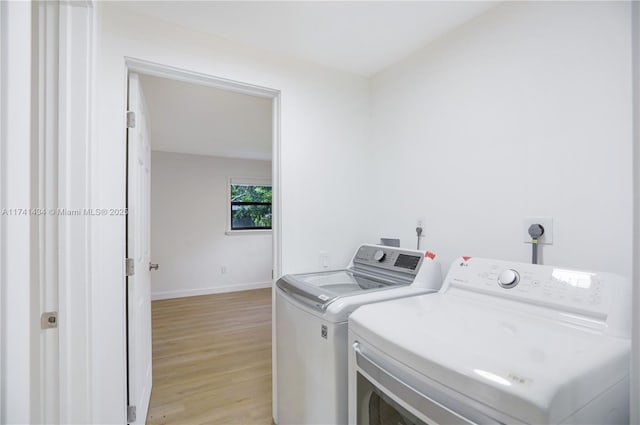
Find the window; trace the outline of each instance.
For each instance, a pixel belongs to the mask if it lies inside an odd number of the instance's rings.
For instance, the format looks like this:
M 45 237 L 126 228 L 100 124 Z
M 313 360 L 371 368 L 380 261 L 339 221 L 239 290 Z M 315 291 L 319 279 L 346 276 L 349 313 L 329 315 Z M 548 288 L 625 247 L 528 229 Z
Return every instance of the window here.
M 239 182 L 232 178 L 230 185 L 230 231 L 255 230 L 270 230 L 272 227 L 272 189 L 271 184 L 252 182 Z

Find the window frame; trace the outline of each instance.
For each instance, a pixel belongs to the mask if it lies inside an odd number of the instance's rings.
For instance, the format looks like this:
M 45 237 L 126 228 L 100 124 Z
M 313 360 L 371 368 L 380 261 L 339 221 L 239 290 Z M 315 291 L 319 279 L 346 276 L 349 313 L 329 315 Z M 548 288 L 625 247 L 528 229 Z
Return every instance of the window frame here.
M 254 228 L 232 229 L 232 204 L 234 204 L 231 199 L 231 189 L 232 185 L 270 186 L 273 191 L 272 179 L 267 177 L 229 177 L 227 183 L 227 196 L 226 200 L 227 210 L 227 218 L 226 235 L 232 235 L 271 234 L 273 229 L 273 222 L 271 228 Z M 273 198 L 271 203 L 259 203 L 251 202 L 238 204 L 259 205 L 271 205 L 273 215 Z

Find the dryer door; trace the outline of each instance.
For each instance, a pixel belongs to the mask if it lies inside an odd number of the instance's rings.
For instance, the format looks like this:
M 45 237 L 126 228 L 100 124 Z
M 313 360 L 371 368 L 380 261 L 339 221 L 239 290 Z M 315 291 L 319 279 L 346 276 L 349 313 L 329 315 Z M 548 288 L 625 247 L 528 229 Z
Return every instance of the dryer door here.
M 392 423 L 402 425 L 434 425 L 438 424 L 455 425 L 475 425 L 479 424 L 498 425 L 502 423 L 445 394 L 434 388 L 424 381 L 417 379 L 412 371 L 403 371 L 391 364 L 382 365 L 383 361 L 370 353 L 364 354 L 357 342 L 354 346 L 356 362 L 356 419 L 358 425 L 384 425 Z
M 408 425 L 425 425 L 426 423 L 410 412 L 399 403 L 395 401 L 383 390 L 379 388 L 360 373 L 357 373 L 358 404 L 357 425 L 383 425 L 387 424 Z

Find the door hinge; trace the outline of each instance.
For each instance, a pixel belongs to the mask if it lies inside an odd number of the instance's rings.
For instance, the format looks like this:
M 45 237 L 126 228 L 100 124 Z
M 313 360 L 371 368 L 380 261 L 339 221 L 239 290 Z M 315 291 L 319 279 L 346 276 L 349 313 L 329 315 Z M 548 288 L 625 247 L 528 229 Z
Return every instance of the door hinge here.
M 136 120 L 135 113 L 134 111 L 127 111 L 126 116 L 127 128 L 135 128 L 136 124 Z
M 128 406 L 127 409 L 127 422 L 130 423 L 134 423 L 136 420 L 136 406 L 134 405 L 132 406 Z
M 57 328 L 58 326 L 58 312 L 54 311 L 52 312 L 46 312 L 41 315 L 41 329 L 48 329 Z
M 134 259 L 132 258 L 127 258 L 125 262 L 126 266 L 126 276 L 133 276 L 135 273 L 135 268 Z

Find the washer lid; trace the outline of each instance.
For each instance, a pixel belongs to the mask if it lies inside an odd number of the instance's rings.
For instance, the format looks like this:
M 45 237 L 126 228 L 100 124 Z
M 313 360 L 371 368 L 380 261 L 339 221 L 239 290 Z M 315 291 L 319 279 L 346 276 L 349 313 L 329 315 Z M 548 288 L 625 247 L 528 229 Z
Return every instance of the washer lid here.
M 314 273 L 286 275 L 277 281 L 277 286 L 300 301 L 322 312 L 326 310 L 327 306 L 337 298 L 408 285 L 404 283 L 400 283 L 381 277 L 367 275 L 347 270 L 343 270 Z
M 527 423 L 559 423 L 629 374 L 630 340 L 611 336 L 547 317 L 519 311 L 518 303 L 505 302 L 480 295 L 469 297 L 450 292 L 407 298 L 361 307 L 349 317 L 349 329 L 362 344 L 371 345 L 420 374 L 424 375 L 459 393 L 517 420 Z

